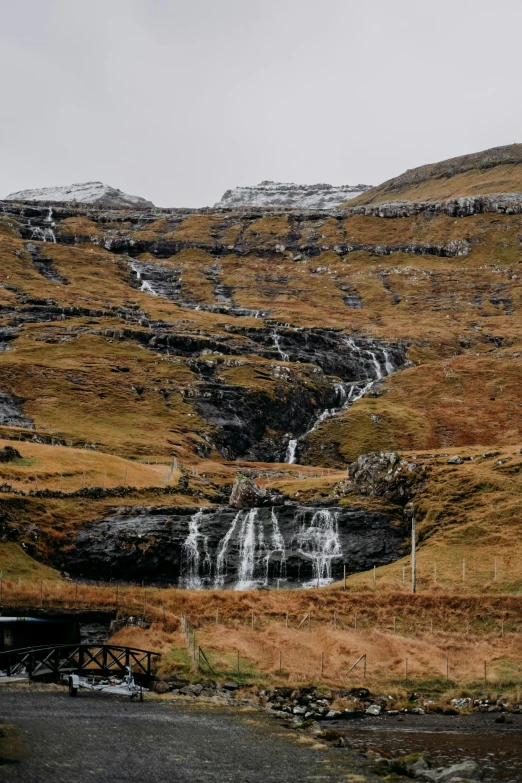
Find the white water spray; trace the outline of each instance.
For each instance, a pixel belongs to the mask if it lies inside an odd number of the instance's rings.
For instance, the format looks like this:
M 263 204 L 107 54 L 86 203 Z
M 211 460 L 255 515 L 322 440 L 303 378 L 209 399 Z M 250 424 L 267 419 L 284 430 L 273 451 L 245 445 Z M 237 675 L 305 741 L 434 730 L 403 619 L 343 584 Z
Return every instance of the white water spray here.
M 305 587 L 328 585 L 332 580 L 332 560 L 342 557 L 342 547 L 339 539 L 337 514 L 327 509 L 322 509 L 315 512 L 309 525 L 303 524 L 296 536 L 300 554 L 311 562 L 313 571 L 313 581 L 304 584 Z

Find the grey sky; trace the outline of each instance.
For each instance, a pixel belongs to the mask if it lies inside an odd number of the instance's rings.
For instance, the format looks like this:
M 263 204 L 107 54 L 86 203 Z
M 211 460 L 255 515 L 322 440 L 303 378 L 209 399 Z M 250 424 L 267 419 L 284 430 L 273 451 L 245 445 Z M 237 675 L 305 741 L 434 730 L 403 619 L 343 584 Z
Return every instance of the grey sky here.
M 375 184 L 417 165 L 522 139 L 522 103 L 520 99 L 520 35 L 522 15 L 521 0 L 320 0 L 55 0 L 0 0 L 0 70 L 2 74 L 0 132 L 0 197 L 18 189 L 98 179 L 164 206 L 201 206 L 215 203 L 227 188 L 268 179 L 306 183 Z

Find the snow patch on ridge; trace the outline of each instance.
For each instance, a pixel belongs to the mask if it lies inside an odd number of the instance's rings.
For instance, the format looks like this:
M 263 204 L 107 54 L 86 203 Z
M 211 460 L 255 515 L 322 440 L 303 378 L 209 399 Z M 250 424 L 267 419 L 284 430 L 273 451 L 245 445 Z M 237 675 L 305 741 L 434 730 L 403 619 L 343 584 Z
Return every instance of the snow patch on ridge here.
M 280 183 L 269 181 L 264 181 L 257 185 L 237 187 L 226 191 L 221 200 L 214 206 L 219 207 L 267 207 L 274 206 L 279 207 L 309 209 L 326 209 L 338 206 L 345 201 L 354 198 L 372 187 L 365 185 L 353 185 L 336 186 L 328 184 L 300 185 L 292 183 Z
M 138 196 L 134 196 L 100 182 L 90 182 L 78 183 L 66 186 L 47 187 L 38 189 L 25 190 L 13 193 L 7 196 L 6 200 L 19 201 L 46 201 L 69 202 L 99 204 L 107 206 L 124 207 L 154 207 L 153 203 Z

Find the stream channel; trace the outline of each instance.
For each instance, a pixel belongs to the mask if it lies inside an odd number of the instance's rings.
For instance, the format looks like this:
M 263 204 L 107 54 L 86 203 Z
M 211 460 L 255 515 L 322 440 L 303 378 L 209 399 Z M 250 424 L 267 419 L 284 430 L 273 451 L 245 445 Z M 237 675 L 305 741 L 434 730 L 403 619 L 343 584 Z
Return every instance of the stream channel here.
M 522 783 L 522 715 L 507 715 L 505 723 L 496 723 L 499 714 L 475 713 L 467 716 L 451 716 L 431 714 L 420 716 L 413 715 L 383 716 L 365 719 L 363 723 L 346 729 L 346 723 L 336 722 L 335 728 L 344 732 L 349 746 L 353 748 L 370 746 L 379 748 L 395 756 L 402 756 L 419 752 L 427 753 L 433 767 L 446 767 L 470 759 L 476 761 L 484 771 L 484 783 Z M 327 727 L 334 727 L 333 723 L 329 722 Z

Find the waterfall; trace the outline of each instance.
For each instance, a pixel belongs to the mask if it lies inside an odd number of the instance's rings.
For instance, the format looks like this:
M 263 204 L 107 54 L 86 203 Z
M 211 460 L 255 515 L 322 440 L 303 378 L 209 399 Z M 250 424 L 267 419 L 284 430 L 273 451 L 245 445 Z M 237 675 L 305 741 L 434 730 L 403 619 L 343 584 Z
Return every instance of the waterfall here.
M 249 511 L 242 519 L 239 537 L 239 566 L 235 590 L 246 590 L 253 586 L 253 582 L 255 567 L 256 541 L 256 525 L 258 509 L 254 508 Z M 261 527 L 261 537 L 263 537 Z
M 295 464 L 295 459 L 297 443 L 297 439 L 289 439 L 285 458 L 285 462 L 289 464 Z
M 389 356 L 388 350 L 384 347 L 382 348 L 384 360 L 386 373 L 388 375 L 394 372 L 395 369 L 393 364 L 390 359 Z
M 286 362 L 290 361 L 289 354 L 286 353 L 281 349 L 280 340 L 281 339 L 277 331 L 278 330 L 274 330 L 271 334 L 274 346 L 283 361 Z
M 214 586 L 218 588 L 223 586 L 225 581 L 227 563 L 226 560 L 226 556 L 230 540 L 235 530 L 237 523 L 241 516 L 241 510 L 234 518 L 229 529 L 224 537 L 219 543 L 217 548 L 216 565 Z
M 268 555 L 266 559 L 266 574 L 265 581 L 268 582 L 268 573 L 270 557 L 277 552 L 281 552 L 280 569 L 280 576 L 284 578 L 286 575 L 286 549 L 284 540 L 279 527 L 279 522 L 275 511 L 272 507 L 271 513 L 272 529 L 272 550 Z
M 189 533 L 182 546 L 182 554 L 184 557 L 184 563 L 182 557 L 181 582 L 185 587 L 193 589 L 201 589 L 202 583 L 200 572 L 200 563 L 199 540 L 201 537 L 199 526 L 204 512 L 200 511 L 190 517 L 189 524 Z M 208 549 L 205 545 L 207 560 L 210 561 L 208 553 Z
M 376 380 L 379 380 L 383 378 L 383 374 L 381 366 L 374 352 L 370 350 L 367 351 L 370 356 L 374 365 L 376 374 Z
M 315 420 L 312 425 L 300 438 L 305 437 L 316 430 L 321 423 L 347 408 L 368 393 L 375 383 L 396 370 L 386 347 L 380 345 L 379 349 L 382 353 L 384 362 L 384 370 L 375 351 L 368 348 L 360 348 L 351 336 L 347 336 L 343 339 L 353 352 L 360 357 L 365 377 L 360 381 L 349 383 L 335 382 L 334 386 L 339 402 L 337 407 L 324 409 Z M 285 458 L 285 462 L 291 464 L 295 462 L 295 455 L 299 439 L 291 439 L 288 444 Z M 374 368 L 373 378 L 365 368 L 369 358 Z
M 240 591 L 246 590 L 268 584 L 269 574 L 269 566 L 272 556 L 278 553 L 280 557 L 280 575 L 284 577 L 286 560 L 286 549 L 284 540 L 279 527 L 279 523 L 275 509 L 271 511 L 271 528 L 265 536 L 265 525 L 257 507 L 247 510 L 238 512 L 225 535 L 218 544 L 217 550 L 214 587 L 219 588 L 224 586 L 227 573 L 227 554 L 233 538 L 237 536 L 236 542 L 238 563 L 237 574 L 234 589 Z
M 316 585 L 328 585 L 332 580 L 332 560 L 343 556 L 339 538 L 337 518 L 337 514 L 327 509 L 322 509 L 315 512 L 309 525 L 303 523 L 297 535 L 297 540 L 300 554 L 311 562 L 313 571 L 313 581 L 304 584 L 305 587 L 312 587 Z

